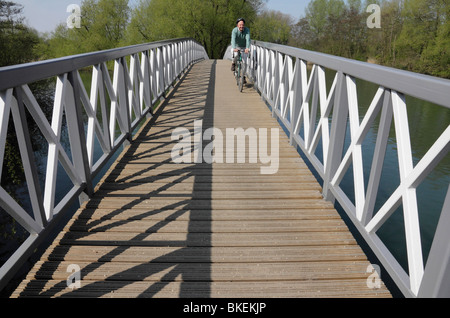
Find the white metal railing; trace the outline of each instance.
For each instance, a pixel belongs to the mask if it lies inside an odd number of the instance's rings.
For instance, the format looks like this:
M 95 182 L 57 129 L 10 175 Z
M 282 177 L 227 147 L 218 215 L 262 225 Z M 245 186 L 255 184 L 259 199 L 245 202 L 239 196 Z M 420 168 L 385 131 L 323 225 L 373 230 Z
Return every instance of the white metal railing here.
M 0 187 L 0 206 L 19 223 L 29 233 L 28 237 L 0 269 L 0 290 L 4 287 L 11 278 L 74 201 L 87 199 L 94 191 L 93 179 L 124 142 L 131 139 L 134 130 L 145 117 L 152 116 L 155 104 L 161 99 L 192 63 L 207 58 L 204 48 L 192 39 L 176 39 L 86 54 L 39 62 L 0 68 L 0 179 L 4 162 L 4 154 L 10 117 L 13 123 L 20 150 L 32 211 L 28 211 L 11 197 L 4 188 Z M 49 144 L 44 187 L 41 189 L 30 136 L 27 125 L 26 109 Z M 47 119 L 28 85 L 34 82 L 50 78 L 56 79 L 52 120 Z M 58 165 L 62 166 L 74 185 L 57 204 L 55 200 Z M 70 150 L 65 150 L 61 141 L 63 117 L 65 117 L 70 144 Z M 80 69 L 93 71 L 89 95 L 80 75 Z M 98 160 L 94 160 L 94 149 L 95 139 L 100 145 L 103 153 Z M 107 63 L 114 63 L 112 78 Z
M 326 199 L 338 202 L 381 262 L 404 295 L 410 297 L 450 297 L 450 278 L 450 187 L 448 191 L 425 268 L 423 259 L 416 190 L 421 183 L 447 154 L 450 148 L 450 124 L 444 131 L 418 163 L 414 167 L 412 154 L 405 95 L 418 98 L 450 109 L 450 81 L 432 77 L 285 46 L 268 43 L 253 41 L 250 60 L 249 74 L 262 97 L 271 107 L 273 113 L 288 131 L 292 145 L 300 147 L 323 181 L 323 194 Z M 379 210 L 374 211 L 392 118 L 394 122 L 400 177 L 400 185 Z M 407 251 L 408 271 L 405 271 L 378 236 L 376 232 L 402 203 L 403 207 Z M 375 119 L 381 112 L 381 118 L 366 190 L 363 169 L 362 144 Z M 356 78 L 376 84 L 379 88 L 362 120 L 358 111 L 358 102 Z M 344 192 L 339 184 L 352 163 L 353 168 L 354 202 Z M 327 88 L 325 69 L 335 70 L 335 76 L 331 87 Z M 348 123 L 351 142 L 344 153 L 344 141 Z M 322 159 L 317 157 L 316 151 L 320 141 L 322 145 Z

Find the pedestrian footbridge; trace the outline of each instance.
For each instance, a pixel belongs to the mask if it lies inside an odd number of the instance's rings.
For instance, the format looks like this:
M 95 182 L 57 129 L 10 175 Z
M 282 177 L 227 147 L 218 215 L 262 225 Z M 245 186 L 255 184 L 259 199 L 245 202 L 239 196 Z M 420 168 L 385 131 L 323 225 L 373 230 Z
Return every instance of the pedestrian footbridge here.
M 447 183 L 431 247 L 424 253 L 420 206 L 417 202 L 420 185 L 446 157 L 450 146 L 450 128 L 448 120 L 425 154 L 416 160 L 411 145 L 406 95 L 435 104 L 448 112 L 450 85 L 449 81 L 294 48 L 259 42 L 252 42 L 252 52 L 247 62 L 248 82 L 242 93 L 238 91 L 228 59 L 210 60 L 200 45 L 192 39 L 179 39 L 98 52 L 54 60 L 0 68 L 0 157 L 3 168 L 8 130 L 16 137 L 25 175 L 29 204 L 23 204 L 1 186 L 0 206 L 29 234 L 0 268 L 1 288 L 11 288 L 11 282 L 20 277 L 11 292 L 11 297 L 220 297 L 224 298 L 319 297 L 392 297 L 393 287 L 407 297 L 449 297 L 450 253 L 448 227 L 450 223 L 450 196 Z M 391 122 L 395 128 L 400 182 L 382 205 L 377 202 L 387 146 L 392 141 L 390 134 Z M 398 260 L 377 232 L 400 206 L 403 212 L 406 264 Z M 30 83 L 53 78 L 53 102 L 50 114 L 44 112 Z M 359 114 L 358 80 L 369 81 L 377 86 L 365 114 Z M 29 121 L 34 122 L 46 143 L 44 169 L 36 158 Z M 375 134 L 369 165 L 363 157 L 365 140 L 374 130 Z M 16 275 L 39 246 L 45 246 L 23 276 Z M 349 195 L 341 185 L 350 170 L 353 191 Z M 66 190 L 62 189 L 61 174 L 70 182 Z

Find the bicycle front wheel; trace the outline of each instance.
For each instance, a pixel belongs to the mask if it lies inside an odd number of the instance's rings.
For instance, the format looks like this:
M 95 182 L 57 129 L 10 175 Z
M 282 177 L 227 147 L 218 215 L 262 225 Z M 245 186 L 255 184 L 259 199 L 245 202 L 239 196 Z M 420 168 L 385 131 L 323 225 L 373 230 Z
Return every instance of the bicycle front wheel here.
M 241 73 L 239 77 L 239 91 L 242 92 L 244 83 L 244 72 L 241 71 Z
M 241 66 L 239 62 L 237 62 L 236 65 L 235 75 L 236 81 L 236 83 L 239 87 L 240 76 L 241 70 Z

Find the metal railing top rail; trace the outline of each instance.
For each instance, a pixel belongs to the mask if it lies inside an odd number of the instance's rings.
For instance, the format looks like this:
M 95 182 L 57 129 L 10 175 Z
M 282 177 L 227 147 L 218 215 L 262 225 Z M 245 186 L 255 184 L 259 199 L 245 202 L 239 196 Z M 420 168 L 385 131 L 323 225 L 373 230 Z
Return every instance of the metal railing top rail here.
M 166 45 L 183 41 L 189 40 L 198 44 L 194 39 L 188 38 L 180 38 L 176 39 L 172 39 L 117 48 L 68 56 L 53 59 L 14 65 L 10 66 L 0 67 L 0 91 L 25 84 L 34 82 L 61 74 L 66 73 L 101 63 L 105 61 L 109 61 L 126 56 L 128 56 L 148 50 L 151 50 Z
M 4 189 L 5 185 L 0 185 L 0 207 L 16 221 L 28 236 L 0 267 L 0 291 L 5 286 L 38 245 L 48 236 L 65 213 L 78 200 L 83 203 L 94 191 L 94 179 L 123 144 L 131 140 L 136 129 L 145 118 L 152 117 L 154 109 L 191 65 L 208 57 L 203 47 L 193 39 L 183 38 L 139 45 L 0 68 L 0 180 L 4 166 L 7 137 L 11 136 L 17 144 L 25 176 L 24 190 L 29 196 L 29 204 L 25 205 Z M 50 79 L 51 83 L 44 93 L 50 100 L 39 102 L 29 85 L 44 79 Z M 42 165 L 46 170 L 39 170 L 34 147 L 37 142 L 42 143 L 41 148 L 46 150 Z M 38 141 L 34 140 L 28 127 L 31 120 L 36 128 L 35 133 L 42 136 Z M 63 187 L 57 185 L 61 172 L 65 172 L 67 181 Z M 107 62 L 114 62 L 113 70 L 108 69 Z M 43 105 L 47 108 L 49 114 L 45 114 Z
M 445 107 L 450 108 L 449 92 L 450 90 L 450 80 L 402 70 L 375 64 L 368 63 L 318 52 L 311 51 L 278 44 L 258 41 L 251 41 L 254 45 L 294 57 L 297 57 L 312 63 L 334 70 L 345 70 L 345 74 L 377 84 L 381 86 L 388 87 L 404 94 L 431 102 Z
M 450 123 L 444 122 L 450 107 L 450 81 L 448 80 L 291 47 L 253 40 L 248 71 L 254 82 L 254 87 L 271 109 L 272 113 L 284 127 L 292 145 L 301 149 L 323 182 L 323 194 L 326 199 L 339 204 L 403 294 L 409 297 L 450 297 L 448 278 L 450 271 L 450 251 L 448 225 L 450 221 L 450 187 L 445 178 L 440 186 L 444 197 L 442 208 L 436 206 L 437 226 L 434 232 L 427 233 L 431 238 L 430 250 L 427 258 L 422 247 L 423 239 L 418 201 L 419 188 L 447 155 L 450 149 Z M 432 145 L 427 145 L 420 157 L 413 153 L 411 130 L 420 128 L 410 126 L 407 103 L 413 102 L 408 96 L 438 105 L 442 129 L 434 132 L 437 137 Z M 404 221 L 401 229 L 406 249 L 401 248 L 408 264 L 401 264 L 381 238 L 378 231 L 401 207 Z M 357 89 L 366 82 L 372 83 L 375 89 L 361 100 L 363 92 Z M 381 175 L 397 173 L 398 180 L 389 180 L 389 190 L 379 188 L 387 185 Z M 395 157 L 386 164 L 387 154 Z M 330 76 L 334 77 L 332 84 L 327 81 Z M 368 154 L 370 158 L 363 157 L 363 153 Z M 342 185 L 344 178 L 348 184 Z M 384 192 L 379 202 L 380 192 Z M 327 69 L 335 72 L 326 73 Z

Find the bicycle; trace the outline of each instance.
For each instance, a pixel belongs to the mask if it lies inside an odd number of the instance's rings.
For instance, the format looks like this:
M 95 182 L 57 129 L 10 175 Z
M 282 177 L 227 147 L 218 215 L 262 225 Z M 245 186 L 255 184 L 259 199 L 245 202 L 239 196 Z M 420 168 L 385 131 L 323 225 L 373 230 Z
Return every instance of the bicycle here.
M 245 79 L 245 61 L 243 60 L 242 53 L 245 50 L 239 50 L 238 53 L 238 57 L 236 62 L 235 71 L 235 75 L 238 87 L 239 87 L 239 91 L 242 92 Z

